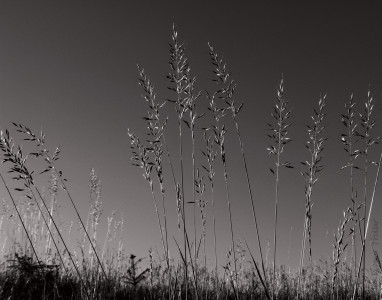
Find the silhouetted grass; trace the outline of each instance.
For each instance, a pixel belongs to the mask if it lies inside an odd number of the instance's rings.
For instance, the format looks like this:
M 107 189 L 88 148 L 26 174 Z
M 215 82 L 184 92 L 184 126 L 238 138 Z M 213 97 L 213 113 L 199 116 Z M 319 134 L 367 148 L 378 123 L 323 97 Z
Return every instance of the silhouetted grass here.
M 0 299 L 249 299 L 349 299 L 361 296 L 365 299 L 380 299 L 382 295 L 382 268 L 378 252 L 371 246 L 376 266 L 367 270 L 364 264 L 367 235 L 381 163 L 372 161 L 370 147 L 378 144 L 379 137 L 372 137 L 370 133 L 377 123 L 371 118 L 374 104 L 371 92 L 367 95 L 365 114 L 358 114 L 352 97 L 345 107 L 347 111 L 341 116 L 347 132 L 340 137 L 348 154 L 346 167 L 350 167 L 350 204 L 345 209 L 333 239 L 333 256 L 323 260 L 312 260 L 312 191 L 323 168 L 324 119 L 325 97 L 321 97 L 311 119 L 313 123 L 307 125 L 308 139 L 305 145 L 310 156 L 303 164 L 302 174 L 305 180 L 305 209 L 300 264 L 296 269 L 276 264 L 278 210 L 278 202 L 282 195 L 279 189 L 280 167 L 292 168 L 292 164 L 282 159 L 285 147 L 291 140 L 289 136 L 289 111 L 284 93 L 284 79 L 281 80 L 272 113 L 274 120 L 269 124 L 271 144 L 266 150 L 275 157 L 275 167 L 271 168 L 275 181 L 275 208 L 273 257 L 271 266 L 264 264 L 261 243 L 261 231 L 257 221 L 256 199 L 253 192 L 238 117 L 244 104 L 237 105 L 235 91 L 236 85 L 223 58 L 208 44 L 214 86 L 212 90 L 196 92 L 196 77 L 191 75 L 190 65 L 185 55 L 185 44 L 179 42 L 178 33 L 174 25 L 170 47 L 169 89 L 173 98 L 158 101 L 152 83 L 142 68 L 138 68 L 138 81 L 144 92 L 143 98 L 148 105 L 147 115 L 143 116 L 147 129 L 146 136 L 140 138 L 129 129 L 133 164 L 141 169 L 150 189 L 163 250 L 155 259 L 152 249 L 148 249 L 148 257 L 126 254 L 123 241 L 124 219 L 113 214 L 106 216 L 107 224 L 104 237 L 98 234 L 100 221 L 104 216 L 100 180 L 93 167 L 89 173 L 90 191 L 89 209 L 85 226 L 67 186 L 65 177 L 57 167 L 60 151 L 58 147 L 52 153 L 45 147 L 45 133 L 35 134 L 25 125 L 13 123 L 13 129 L 2 132 L 0 147 L 4 164 L 1 170 L 1 178 L 13 207 L 4 199 L 0 216 Z M 260 261 L 256 261 L 246 241 L 246 249 L 234 233 L 233 197 L 229 188 L 230 163 L 236 166 L 237 162 L 226 149 L 226 131 L 231 130 L 228 115 L 232 118 L 241 153 L 243 171 L 245 171 Z M 229 221 L 230 249 L 219 249 L 227 252 L 225 264 L 219 266 L 217 256 L 216 218 L 215 207 L 217 200 L 215 170 L 222 170 Z M 173 120 L 162 117 L 163 107 L 171 105 L 175 108 L 179 147 L 172 156 L 170 146 L 166 143 L 167 123 Z M 57 194 L 64 192 L 77 213 L 68 230 L 60 220 L 60 208 L 57 202 Z M 354 188 L 357 157 L 363 157 L 364 187 L 363 200 L 358 201 Z M 174 199 L 177 203 L 173 207 L 178 215 L 178 225 L 171 228 L 167 219 L 169 208 L 166 199 Z M 367 200 L 368 174 L 374 166 L 377 171 L 371 198 Z M 49 173 L 48 196 L 41 192 L 35 179 L 44 180 Z M 175 260 L 168 254 L 172 236 L 179 253 L 179 261 Z M 205 245 L 209 242 L 214 244 L 213 257 L 207 257 Z M 185 178 L 192 178 L 190 195 L 185 192 Z M 309 264 L 304 263 L 306 240 L 309 244 Z M 344 259 L 344 253 L 351 241 L 351 259 Z M 213 220 L 211 238 L 206 229 L 209 218 Z M 187 138 L 192 143 L 191 151 L 185 151 L 184 145 Z M 199 104 L 199 100 L 207 100 L 208 109 Z M 165 178 L 167 167 L 171 170 L 172 178 Z M 357 288 L 362 274 L 362 294 Z M 42 170 L 32 170 L 31 157 L 35 158 L 33 165 Z M 209 269 L 207 259 L 214 260 L 214 265 Z M 212 208 L 212 216 L 208 216 L 208 201 Z M 191 229 L 187 226 L 190 215 L 193 220 Z M 166 189 L 168 182 L 174 185 L 174 190 Z M 357 151 L 358 141 L 363 142 L 362 149 Z M 357 257 L 357 239 L 361 242 L 358 248 L 361 254 Z M 186 177 L 185 171 L 191 169 L 192 175 Z M 180 241 L 175 238 L 176 230 L 180 233 Z M 198 137 L 203 136 L 202 145 Z M 77 228 L 78 234 L 71 234 Z M 210 184 L 205 184 L 205 176 Z M 168 161 L 163 160 L 164 153 Z

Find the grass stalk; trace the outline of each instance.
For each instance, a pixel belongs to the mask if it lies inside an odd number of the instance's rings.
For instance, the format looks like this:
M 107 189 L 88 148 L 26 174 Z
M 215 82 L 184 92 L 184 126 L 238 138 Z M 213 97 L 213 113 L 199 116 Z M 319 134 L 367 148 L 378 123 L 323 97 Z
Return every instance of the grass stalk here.
M 230 197 L 228 175 L 226 159 L 225 142 L 225 135 L 226 133 L 225 124 L 223 124 L 220 127 L 218 123 L 214 128 L 215 134 L 215 140 L 220 148 L 220 155 L 222 162 L 224 171 L 223 172 L 225 184 L 226 197 L 229 215 L 230 227 L 230 233 L 231 237 L 232 249 L 234 264 L 234 276 L 235 282 L 232 282 L 232 285 L 235 291 L 235 286 L 238 284 L 237 277 L 237 267 L 236 252 L 234 238 L 233 228 L 232 215 Z M 236 299 L 238 296 L 236 292 L 235 294 Z
M 82 227 L 85 228 L 84 224 L 76 206 L 72 197 L 67 187 L 65 182 L 67 181 L 63 176 L 63 172 L 57 169 L 54 162 L 58 160 L 60 151 L 59 147 L 57 147 L 52 157 L 49 155 L 49 151 L 45 147 L 45 134 L 41 131 L 39 138 L 28 128 L 25 125 L 13 123 L 17 131 L 28 136 L 25 140 L 36 142 L 38 147 L 40 148 L 40 152 L 29 153 L 37 158 L 40 157 L 44 157 L 44 161 L 48 164 L 48 167 L 39 174 L 41 174 L 50 171 L 54 172 L 59 180 L 63 189 L 67 196 L 76 213 L 76 215 L 81 224 Z M 98 263 L 105 278 L 107 278 L 107 276 L 103 266 L 95 248 L 87 231 L 85 229 L 85 232 L 96 257 Z
M 9 130 L 5 130 L 5 136 L 1 130 L 0 145 L 0 149 L 5 153 L 5 157 L 2 161 L 2 163 L 9 161 L 11 162 L 21 161 L 19 155 L 14 156 L 15 161 L 12 157 L 13 155 L 14 157 L 13 149 L 14 145 L 12 144 L 12 140 L 9 134 Z M 41 265 L 41 264 L 34 246 L 26 227 L 24 222 L 21 216 L 14 199 L 1 173 L 0 174 L 1 178 L 4 185 L 9 195 L 14 206 L 21 223 L 23 228 L 30 243 L 33 252 L 39 265 Z
M 90 215 L 91 219 L 92 239 L 94 246 L 97 242 L 97 231 L 100 217 L 102 213 L 102 208 L 103 202 L 102 204 L 101 197 L 100 180 L 96 174 L 93 167 L 90 172 Z M 90 264 L 90 268 L 92 268 L 94 259 L 94 253 L 90 247 L 89 248 Z
M 214 178 L 215 174 L 213 166 L 214 161 L 216 157 L 216 153 L 213 148 L 213 141 L 210 139 L 213 137 L 209 136 L 207 138 L 207 129 L 203 132 L 203 137 L 206 144 L 206 151 L 201 153 L 207 158 L 208 166 L 201 166 L 206 170 L 210 184 L 211 192 L 211 202 L 213 213 L 212 211 L 213 217 L 213 226 L 214 248 L 215 270 L 214 274 L 215 276 L 215 284 L 216 298 L 218 299 L 219 295 L 218 290 L 218 282 L 217 259 L 217 254 L 216 223 L 215 210 L 214 187 Z
M 198 289 L 198 283 L 197 262 L 197 240 L 196 219 L 196 205 L 195 184 L 195 141 L 194 120 L 194 112 L 190 103 L 189 105 L 190 117 L 190 121 L 191 125 L 190 126 L 192 142 L 192 177 L 193 185 L 192 183 L 193 205 L 193 211 L 194 233 L 194 255 L 195 273 L 196 271 L 195 278 L 195 284 L 196 292 Z
M 196 218 L 196 201 L 195 186 L 196 180 L 195 152 L 195 121 L 204 115 L 198 115 L 196 111 L 196 100 L 199 98 L 200 94 L 194 95 L 194 87 L 196 82 L 196 78 L 191 78 L 189 74 L 190 69 L 188 68 L 186 77 L 188 82 L 186 89 L 187 100 L 186 105 L 186 109 L 189 113 L 189 121 L 183 120 L 184 122 L 190 130 L 191 134 L 192 146 L 192 151 L 191 155 L 192 161 L 192 189 L 193 199 L 191 203 L 193 203 L 193 211 L 194 233 L 194 261 L 195 279 L 196 297 L 198 297 L 197 293 L 198 289 L 198 283 L 197 252 L 197 241 Z
M 203 198 L 203 195 L 205 190 L 204 177 L 200 175 L 200 172 L 198 167 L 196 170 L 196 176 L 194 184 L 195 184 L 195 190 L 198 196 L 197 203 L 200 210 L 201 226 L 201 231 L 200 242 L 198 248 L 196 252 L 195 257 L 199 257 L 200 247 L 200 243 L 203 242 L 204 258 L 204 265 L 205 271 L 207 266 L 206 247 L 206 214 L 205 212 L 206 202 Z M 198 267 L 196 261 L 195 263 L 196 271 L 196 275 L 198 275 L 197 270 Z
M 149 154 L 150 149 L 146 148 L 141 142 L 139 138 L 129 131 L 128 130 L 128 134 L 131 140 L 131 147 L 133 155 L 132 159 L 133 161 L 133 165 L 142 168 L 144 173 L 143 176 L 149 185 L 152 198 L 157 218 L 158 226 L 160 230 L 161 240 L 163 248 L 163 253 L 167 252 L 164 238 L 163 231 L 156 198 L 154 191 L 153 181 L 151 175 L 153 167 L 153 163 L 150 161 Z
M 109 217 L 107 217 L 107 230 L 103 246 L 102 248 L 101 259 L 104 260 L 104 257 L 106 252 L 107 244 L 110 242 L 111 238 L 111 224 L 114 218 L 115 212 L 116 211 L 113 211 L 111 216 Z
M 339 226 L 337 229 L 337 233 L 334 234 L 335 243 L 333 245 L 334 249 L 333 250 L 333 256 L 334 268 L 332 280 L 332 298 L 334 299 L 335 288 L 337 287 L 337 296 L 338 294 L 338 286 L 339 286 L 337 281 L 338 277 L 338 271 L 341 260 L 341 256 L 347 247 L 348 244 L 344 242 L 344 237 L 347 223 L 351 221 L 353 217 L 352 211 L 350 206 L 346 211 L 343 212 L 343 221 L 342 219 Z
M 362 128 L 362 132 L 355 132 L 362 142 L 363 141 L 365 146 L 363 150 L 358 153 L 364 156 L 364 173 L 363 196 L 363 207 L 364 211 L 363 224 L 363 234 L 360 227 L 361 235 L 362 249 L 361 258 L 361 264 L 363 259 L 362 282 L 362 297 L 366 296 L 365 295 L 365 281 L 366 259 L 366 254 L 365 249 L 366 243 L 366 231 L 367 223 L 366 225 L 367 203 L 367 190 L 368 180 L 369 166 L 372 162 L 370 161 L 369 154 L 370 147 L 378 143 L 379 137 L 374 138 L 371 134 L 372 130 L 376 124 L 376 121 L 372 119 L 372 115 L 374 108 L 374 100 L 369 89 L 367 95 L 367 99 L 365 102 L 365 107 L 364 114 L 360 113 L 360 124 Z M 357 274 L 357 282 L 359 274 Z
M 51 175 L 49 190 L 50 188 L 51 192 L 51 196 L 50 215 L 52 215 L 53 216 L 56 199 L 55 198 L 57 194 L 58 190 L 57 181 L 53 172 Z M 45 250 L 46 254 L 49 254 L 50 250 L 50 245 L 51 235 L 48 235 L 47 237 L 47 241 Z M 48 227 L 50 229 L 52 225 L 52 218 L 49 218 L 49 222 Z
M 188 296 L 188 275 L 187 252 L 187 244 L 186 213 L 184 185 L 183 149 L 182 126 L 182 122 L 184 119 L 184 115 L 188 108 L 189 97 L 187 93 L 189 89 L 189 72 L 190 70 L 188 62 L 184 55 L 185 48 L 184 43 L 178 43 L 178 33 L 174 24 L 173 26 L 172 43 L 170 46 L 170 66 L 173 73 L 169 73 L 167 76 L 171 83 L 175 84 L 175 87 L 169 87 L 170 90 L 176 93 L 176 100 L 167 100 L 174 103 L 175 103 L 175 108 L 178 115 L 179 145 L 180 168 L 181 173 L 180 192 L 182 204 L 183 231 L 184 245 L 184 266 L 185 270 L 184 274 L 185 300 Z
M 245 241 L 248 251 L 249 252 L 253 263 L 255 267 L 258 274 L 260 274 L 259 278 L 263 286 L 267 299 L 270 300 L 271 298 L 271 294 L 270 296 L 268 287 L 267 283 L 264 280 L 260 273 L 259 267 L 258 266 L 256 262 L 248 245 L 246 241 Z
M 326 138 L 321 136 L 322 133 L 325 128 L 322 124 L 325 116 L 324 109 L 326 105 L 325 101 L 326 95 L 318 100 L 318 110 L 314 109 L 314 116 L 312 116 L 313 125 L 307 125 L 307 130 L 309 138 L 305 145 L 311 155 L 310 161 L 301 162 L 302 165 L 307 167 L 307 170 L 300 172 L 306 181 L 305 188 L 305 208 L 304 225 L 301 251 L 300 258 L 300 264 L 297 289 L 297 297 L 298 299 L 301 286 L 301 280 L 304 262 L 306 243 L 307 238 L 309 242 L 309 259 L 310 265 L 312 264 L 311 237 L 312 213 L 311 213 L 313 204 L 312 199 L 313 188 L 318 180 L 318 174 L 323 171 L 323 166 L 321 163 L 322 158 L 323 144 Z
M 141 85 L 145 93 L 143 97 L 149 104 L 148 116 L 144 118 L 147 122 L 148 134 L 149 138 L 148 141 L 151 146 L 151 150 L 154 155 L 154 165 L 159 184 L 162 202 L 162 206 L 164 225 L 165 253 L 168 273 L 169 295 L 169 299 L 171 296 L 171 279 L 168 236 L 167 219 L 165 200 L 165 194 L 163 170 L 162 162 L 163 146 L 162 140 L 164 139 L 164 130 L 167 123 L 167 119 L 163 122 L 160 121 L 160 114 L 159 110 L 164 106 L 166 102 L 160 103 L 156 100 L 156 95 L 154 92 L 154 86 L 146 75 L 143 68 L 142 70 L 138 65 L 139 77 L 139 85 Z
M 358 141 L 355 139 L 356 135 L 356 129 L 358 125 L 355 120 L 355 110 L 354 112 L 355 103 L 353 99 L 353 94 L 351 94 L 349 102 L 345 104 L 346 113 L 341 115 L 341 120 L 343 124 L 347 130 L 347 132 L 341 135 L 341 140 L 344 146 L 344 150 L 348 153 L 348 163 L 340 169 L 350 168 L 350 196 L 351 204 L 352 224 L 351 232 L 352 242 L 352 269 L 354 272 L 354 278 L 356 275 L 356 264 L 357 260 L 356 243 L 356 232 L 355 228 L 357 224 L 359 218 L 359 214 L 357 212 L 356 205 L 355 201 L 356 195 L 354 184 L 354 170 L 359 168 L 353 163 L 359 154 L 359 150 L 354 150 L 354 144 Z M 358 219 L 356 218 L 358 215 Z
M 76 264 L 74 261 L 70 251 L 69 250 L 63 238 L 57 225 L 49 211 L 49 208 L 48 208 L 43 200 L 42 196 L 40 192 L 34 184 L 33 185 L 34 187 L 41 200 L 47 211 L 49 216 L 52 221 L 55 228 L 68 254 L 69 258 L 72 263 L 75 270 L 79 277 L 81 283 L 87 296 L 87 299 L 91 299 L 86 285 L 82 278 L 82 277 Z M 54 244 L 61 261 L 66 273 L 69 274 L 69 272 L 65 266 L 65 264 L 55 240 L 54 241 L 53 235 L 50 229 L 48 229 L 52 240 Z M 41 211 L 41 208 L 32 190 L 31 189 L 32 196 L 34 200 L 38 207 L 39 211 Z M 43 213 L 41 213 L 43 220 L 47 227 L 48 224 Z
M 48 229 L 50 235 L 66 273 L 69 274 L 62 257 L 58 246 L 48 225 L 48 223 L 36 198 L 31 187 L 34 187 L 40 198 L 59 236 L 80 279 L 80 280 L 88 299 L 90 299 L 87 288 L 78 269 L 62 236 L 51 214 L 38 189 L 35 185 L 32 175 L 33 172 L 29 171 L 25 164 L 28 156 L 24 157 L 20 146 L 15 154 L 14 150 L 14 146 L 12 138 L 10 136 L 8 131 L 6 131 L 6 135 L 1 137 L 1 143 L 0 147 L 3 152 L 5 158 L 2 162 L 9 162 L 13 164 L 10 172 L 18 174 L 12 179 L 24 181 L 24 187 L 27 188 L 32 196 L 27 195 L 28 198 L 33 199 L 37 206 L 39 212 L 40 212 L 44 222 Z M 31 245 L 38 262 L 39 266 L 42 267 L 32 243 Z M 14 202 L 13 198 L 2 176 L 1 176 L 3 181 L 12 200 Z M 24 191 L 24 188 L 16 188 L 17 191 Z M 26 234 L 31 243 L 31 240 L 27 231 Z M 24 229 L 26 230 L 23 220 L 21 220 Z M 16 207 L 17 214 L 19 213 Z
M 227 91 L 225 99 L 228 106 L 229 110 L 231 110 L 233 120 L 234 120 L 236 131 L 238 138 L 244 167 L 246 176 L 247 185 L 250 197 L 250 200 L 257 239 L 263 273 L 266 283 L 267 281 L 265 269 L 260 237 L 258 225 L 254 203 L 252 188 L 248 170 L 244 148 L 244 144 L 241 136 L 239 124 L 237 120 L 237 116 L 244 104 L 240 104 L 239 106 L 235 106 L 235 102 L 233 98 L 233 95 L 236 85 L 233 80 L 229 83 L 230 74 L 226 67 L 226 63 L 224 62 L 222 58 L 220 59 L 212 46 L 208 44 L 210 52 L 210 56 L 212 64 L 215 68 L 214 73 L 218 76 L 219 80 L 224 87 L 223 89 Z
M 354 300 L 356 295 L 358 283 L 359 276 L 361 271 L 361 265 L 364 260 L 365 252 L 365 243 L 367 238 L 368 228 L 369 225 L 372 208 L 374 201 L 376 188 L 379 180 L 379 175 L 382 162 L 382 151 L 379 159 L 378 166 L 375 181 L 374 183 L 372 196 L 367 219 L 365 230 L 365 234 L 363 239 L 362 242 L 362 250 L 357 273 L 356 281 L 354 287 L 353 295 L 352 299 Z M 363 289 L 363 297 L 365 292 Z
M 291 124 L 287 122 L 291 115 L 291 111 L 287 110 L 288 101 L 285 99 L 284 94 L 283 77 L 277 91 L 277 100 L 274 106 L 274 112 L 270 114 L 275 119 L 275 124 L 268 123 L 268 127 L 271 132 L 268 136 L 273 142 L 271 146 L 267 148 L 269 154 L 276 155 L 275 164 L 275 171 L 272 167 L 270 170 L 275 178 L 275 195 L 274 218 L 274 241 L 273 264 L 272 296 L 275 300 L 277 297 L 275 290 L 276 280 L 276 264 L 277 242 L 278 205 L 279 195 L 280 167 L 293 168 L 293 166 L 288 162 L 281 162 L 281 156 L 286 145 L 292 141 L 288 136 L 288 129 Z
M 224 169 L 223 174 L 225 183 L 225 187 L 227 203 L 229 214 L 230 225 L 230 229 L 232 248 L 234 263 L 234 269 L 235 273 L 234 277 L 237 285 L 237 266 L 235 248 L 232 219 L 232 215 L 230 201 L 230 197 L 228 181 L 228 176 L 226 160 L 225 143 L 225 132 L 226 134 L 225 124 L 220 125 L 220 120 L 224 117 L 226 108 L 219 108 L 214 98 L 218 97 L 221 92 L 220 90 L 209 96 L 209 109 L 213 114 L 215 121 L 215 125 L 212 126 L 214 134 L 214 139 L 220 150 L 220 155 Z M 235 286 L 235 282 L 231 282 L 235 293 L 235 297 L 237 297 Z
M 28 240 L 29 240 L 32 250 L 33 254 L 34 254 L 39 265 L 41 266 L 41 263 L 39 259 L 36 251 L 29 234 L 22 217 L 21 216 L 14 199 L 4 179 L 4 178 L 0 172 L 0 176 L 3 183 L 6 189 L 8 194 L 10 197 L 20 221 L 25 232 Z

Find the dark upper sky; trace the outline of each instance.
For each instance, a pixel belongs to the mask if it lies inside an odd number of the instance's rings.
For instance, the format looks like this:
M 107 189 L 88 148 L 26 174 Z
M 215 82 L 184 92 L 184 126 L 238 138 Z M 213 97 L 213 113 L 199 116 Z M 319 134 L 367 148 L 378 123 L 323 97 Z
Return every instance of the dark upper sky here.
M 263 245 L 268 239 L 272 250 L 274 182 L 269 170 L 273 157 L 269 157 L 265 149 L 269 144 L 265 122 L 271 121 L 270 113 L 276 97 L 276 90 L 283 73 L 285 84 L 285 95 L 293 112 L 293 124 L 289 133 L 294 142 L 286 147 L 285 158 L 296 165 L 296 170 L 281 170 L 279 209 L 279 262 L 297 265 L 304 219 L 304 182 L 299 172 L 299 162 L 310 157 L 304 146 L 307 136 L 304 125 L 308 122 L 320 95 L 327 94 L 326 142 L 324 156 L 325 170 L 313 193 L 313 255 L 315 259 L 331 256 L 333 236 L 343 211 L 349 205 L 348 172 L 338 170 L 347 160 L 338 136 L 342 131 L 340 114 L 351 93 L 362 111 L 369 87 L 374 95 L 377 109 L 381 108 L 382 74 L 382 34 L 381 8 L 371 3 L 361 5 L 305 2 L 271 2 L 259 4 L 236 4 L 226 1 L 169 1 L 135 2 L 107 1 L 77 2 L 24 1 L 2 3 L 0 13 L 0 124 L 2 129 L 9 128 L 11 121 L 23 123 L 38 131 L 42 128 L 46 132 L 48 144 L 52 148 L 62 145 L 61 167 L 68 179 L 73 195 L 85 219 L 89 196 L 88 180 L 90 168 L 94 166 L 102 182 L 104 213 L 101 227 L 106 228 L 106 218 L 112 211 L 123 212 L 126 220 L 125 245 L 127 252 L 146 254 L 149 247 L 160 247 L 160 239 L 149 189 L 139 170 L 131 165 L 127 127 L 143 137 L 145 132 L 144 116 L 147 108 L 138 85 L 137 63 L 143 66 L 155 85 L 159 100 L 172 96 L 166 88 L 172 24 L 176 24 L 182 41 L 186 42 L 186 52 L 193 74 L 198 77 L 197 89 L 211 89 L 212 67 L 209 61 L 207 42 L 211 42 L 218 54 L 223 54 L 238 86 L 236 92 L 237 100 L 246 103 L 239 116 L 258 213 Z M 227 136 L 228 164 L 232 196 L 235 239 L 246 239 L 253 247 L 255 239 L 241 159 L 236 136 Z M 229 247 L 228 214 L 224 193 L 217 192 L 217 222 L 221 264 Z M 177 157 L 176 119 L 171 106 L 162 112 L 170 117 L 167 140 L 176 163 Z M 168 173 L 168 193 L 167 202 L 171 235 L 178 237 L 176 226 L 176 204 Z M 381 189 L 378 188 L 372 218 L 381 221 Z M 212 250 L 211 213 L 209 209 L 208 214 L 208 251 Z M 63 204 L 66 226 L 75 218 L 71 210 Z M 376 125 L 375 134 L 380 134 L 381 111 L 375 110 Z M 197 164 L 204 163 L 200 154 L 202 140 L 197 140 Z M 223 189 L 220 162 L 216 179 L 218 188 Z M 204 112 L 208 101 L 202 98 L 197 107 Z M 378 160 L 379 145 L 371 152 L 372 160 Z M 227 120 L 228 132 L 234 132 L 233 123 Z M 190 168 L 186 167 L 186 179 L 191 183 Z M 186 135 L 185 146 L 190 149 L 190 137 Z M 372 169 L 370 182 L 374 180 L 376 170 Z M 176 247 L 172 244 L 172 254 L 176 257 Z M 361 176 L 357 182 L 361 190 Z M 179 166 L 175 163 L 177 175 Z

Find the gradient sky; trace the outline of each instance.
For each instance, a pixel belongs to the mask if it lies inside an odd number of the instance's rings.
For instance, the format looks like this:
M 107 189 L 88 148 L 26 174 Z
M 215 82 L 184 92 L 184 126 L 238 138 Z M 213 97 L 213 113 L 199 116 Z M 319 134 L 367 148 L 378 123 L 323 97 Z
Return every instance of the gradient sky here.
M 150 246 L 161 252 L 160 237 L 149 188 L 141 175 L 141 170 L 131 165 L 127 127 L 144 138 L 146 106 L 138 81 L 137 63 L 144 67 L 155 86 L 158 98 L 165 99 L 172 96 L 167 88 L 169 45 L 173 21 L 177 26 L 181 40 L 186 42 L 186 52 L 193 74 L 198 77 L 197 89 L 211 89 L 212 67 L 209 61 L 207 42 L 211 43 L 219 54 L 223 54 L 238 86 L 236 91 L 237 101 L 246 103 L 239 117 L 253 187 L 263 246 L 269 239 L 271 251 L 273 238 L 274 180 L 269 170 L 273 163 L 265 148 L 269 145 L 266 122 L 270 122 L 278 85 L 283 73 L 285 84 L 285 95 L 293 112 L 290 134 L 294 141 L 286 148 L 285 159 L 297 165 L 295 170 L 282 169 L 280 177 L 278 264 L 298 265 L 304 215 L 304 181 L 299 171 L 299 162 L 310 158 L 303 144 L 307 137 L 305 127 L 320 96 L 327 94 L 326 142 L 323 161 L 325 168 L 313 194 L 313 259 L 328 259 L 332 252 L 333 234 L 338 225 L 344 209 L 349 205 L 348 172 L 339 170 L 347 159 L 338 135 L 344 130 L 339 119 L 351 92 L 362 111 L 369 87 L 375 97 L 377 126 L 374 134 L 381 134 L 382 48 L 382 29 L 381 8 L 371 4 L 354 5 L 349 2 L 344 5 L 321 2 L 270 2 L 259 4 L 235 4 L 231 1 L 134 1 L 67 1 L 63 2 L 39 1 L 7 1 L 0 4 L 0 128 L 11 128 L 11 121 L 23 123 L 37 131 L 41 129 L 46 133 L 48 146 L 52 149 L 61 144 L 62 152 L 59 166 L 69 181 L 68 186 L 85 220 L 89 199 L 89 171 L 93 166 L 101 180 L 104 209 L 101 228 L 106 229 L 106 218 L 113 210 L 125 216 L 125 251 L 146 257 Z M 254 230 L 237 136 L 227 134 L 227 160 L 230 185 L 235 239 L 247 240 L 256 254 Z M 217 234 L 220 265 L 224 264 L 230 242 L 227 205 L 224 193 L 217 193 Z M 177 147 L 176 122 L 173 107 L 167 106 L 161 114 L 170 118 L 166 135 L 178 175 L 179 171 Z M 170 175 L 166 173 L 168 194 L 166 200 L 171 235 L 178 239 L 176 203 Z M 372 218 L 382 223 L 382 189 L 378 186 Z M 211 208 L 208 214 L 208 244 L 209 264 L 213 265 L 212 253 Z M 65 227 L 75 218 L 72 209 L 62 202 Z M 220 161 L 217 165 L 217 188 L 224 188 Z M 203 144 L 198 140 L 197 164 L 205 163 L 200 153 Z M 381 147 L 377 145 L 371 153 L 372 159 L 377 160 Z M 197 108 L 205 112 L 208 102 L 203 97 Z M 186 183 L 191 181 L 188 155 L 186 165 Z M 177 258 L 177 249 L 172 239 L 171 254 Z M 228 131 L 234 132 L 233 124 L 227 119 Z M 190 136 L 186 134 L 185 147 L 190 148 Z M 370 181 L 374 180 L 376 168 L 372 168 Z M 188 187 L 186 196 L 190 202 L 191 191 Z M 361 190 L 361 176 L 356 183 Z M 1 187 L 1 197 L 8 197 Z

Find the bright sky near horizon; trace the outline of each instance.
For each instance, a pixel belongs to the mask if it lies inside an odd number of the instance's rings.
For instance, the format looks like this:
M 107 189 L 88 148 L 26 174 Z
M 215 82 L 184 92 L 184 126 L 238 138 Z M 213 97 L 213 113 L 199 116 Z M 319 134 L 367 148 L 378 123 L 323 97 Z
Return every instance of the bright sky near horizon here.
M 168 89 L 169 51 L 173 22 L 178 27 L 180 41 L 185 42 L 191 73 L 197 77 L 197 90 L 211 89 L 212 67 L 209 59 L 207 42 L 211 43 L 218 54 L 223 54 L 237 86 L 237 102 L 244 102 L 244 108 L 239 117 L 264 250 L 268 240 L 272 254 L 274 219 L 274 179 L 268 169 L 274 164 L 274 157 L 268 155 L 266 147 L 270 145 L 266 123 L 270 121 L 278 85 L 283 74 L 285 95 L 292 110 L 292 123 L 289 133 L 293 141 L 285 148 L 285 159 L 293 163 L 296 169 L 282 169 L 280 176 L 278 263 L 297 267 L 304 221 L 304 181 L 300 173 L 300 162 L 310 159 L 304 144 L 307 138 L 306 126 L 320 97 L 327 93 L 326 141 L 323 156 L 324 170 L 313 192 L 313 259 L 328 259 L 332 252 L 333 235 L 346 208 L 349 204 L 349 171 L 339 171 L 347 159 L 339 135 L 346 130 L 341 123 L 340 114 L 345 112 L 344 106 L 353 92 L 357 107 L 362 113 L 369 89 L 374 96 L 376 108 L 374 118 L 378 121 L 373 134 L 382 135 L 381 119 L 382 65 L 382 30 L 381 7 L 371 2 L 355 5 L 349 2 L 344 5 L 331 2 L 269 2 L 260 4 L 254 1 L 237 4 L 227 1 L 193 1 L 187 4 L 181 1 L 68 1 L 62 2 L 40 1 L 2 2 L 0 13 L 0 129 L 11 128 L 11 121 L 24 124 L 36 131 L 42 130 L 46 133 L 48 146 L 53 149 L 60 144 L 62 151 L 58 164 L 68 181 L 68 186 L 85 220 L 89 199 L 89 172 L 93 166 L 101 180 L 104 211 L 101 222 L 101 239 L 107 225 L 106 219 L 114 210 L 125 217 L 125 251 L 146 257 L 150 246 L 161 252 L 160 236 L 149 187 L 143 178 L 141 170 L 131 165 L 130 143 L 127 128 L 144 138 L 147 105 L 141 96 L 142 91 L 138 83 L 137 63 L 143 67 L 155 86 L 158 99 L 174 97 Z M 228 121 L 227 158 L 235 239 L 247 240 L 254 253 L 258 253 L 244 171 L 232 121 Z M 220 161 L 216 167 L 217 188 L 223 191 L 217 193 L 217 235 L 220 265 L 224 264 L 230 241 L 227 205 Z M 169 116 L 167 139 L 177 175 L 179 170 L 177 125 L 173 107 L 167 103 L 162 116 Z M 166 164 L 167 195 L 166 199 L 171 237 L 178 239 L 176 201 L 169 171 Z M 185 134 L 187 201 L 191 201 L 190 136 Z M 382 224 L 382 188 L 378 185 L 371 219 Z M 209 264 L 213 264 L 212 214 L 209 201 L 207 227 Z M 69 227 L 75 216 L 71 208 L 62 203 L 64 226 Z M 197 165 L 206 164 L 199 152 L 205 147 L 200 138 L 197 142 Z M 371 160 L 377 160 L 382 149 L 379 144 L 370 152 Z M 200 111 L 205 112 L 208 102 L 203 96 L 197 106 Z M 369 200 L 376 171 L 373 166 L 369 179 Z M 362 178 L 357 176 L 358 195 L 362 194 Z M 176 245 L 171 238 L 171 254 L 177 258 Z M 7 199 L 7 195 L 1 186 L 0 197 Z M 186 211 L 190 217 L 193 211 L 191 205 Z M 207 125 L 210 115 L 204 118 Z M 49 184 L 41 181 L 41 186 Z M 2 173 L 7 170 L 1 166 Z

